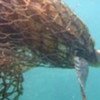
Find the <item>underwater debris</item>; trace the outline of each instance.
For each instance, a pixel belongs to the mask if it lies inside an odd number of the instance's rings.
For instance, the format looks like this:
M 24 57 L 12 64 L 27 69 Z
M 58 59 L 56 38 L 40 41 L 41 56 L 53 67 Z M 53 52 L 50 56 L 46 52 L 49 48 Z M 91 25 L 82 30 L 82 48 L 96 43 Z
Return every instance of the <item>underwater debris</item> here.
M 23 85 L 22 87 L 23 78 L 22 73 L 20 73 L 14 69 L 13 68 L 9 68 L 9 69 L 5 71 L 0 69 L 0 100 L 12 100 L 10 99 L 14 100 L 18 100 L 18 98 L 23 92 Z
M 62 4 L 61 0 L 0 0 L 0 98 L 2 99 L 9 98 L 13 93 L 17 92 L 17 96 L 19 96 L 22 92 L 22 87 L 23 77 L 22 73 L 27 70 L 31 68 L 35 67 L 42 63 L 47 64 L 45 63 L 49 63 L 55 67 L 68 68 L 73 68 L 70 66 L 74 66 L 74 58 L 75 54 L 84 58 L 88 61 L 91 62 L 95 62 L 96 60 L 94 49 L 94 44 L 86 27 L 76 15 L 66 6 Z M 11 92 L 8 92 L 10 88 L 14 87 L 13 88 Z M 81 56 L 80 54 L 81 51 Z

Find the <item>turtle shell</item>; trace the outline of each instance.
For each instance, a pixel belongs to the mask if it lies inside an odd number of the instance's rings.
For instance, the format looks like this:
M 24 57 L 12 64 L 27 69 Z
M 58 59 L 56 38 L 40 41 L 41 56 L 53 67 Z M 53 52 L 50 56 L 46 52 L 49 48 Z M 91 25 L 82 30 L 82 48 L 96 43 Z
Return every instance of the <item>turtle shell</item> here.
M 31 0 L 27 1 L 23 0 L 15 0 L 16 2 L 12 1 L 14 0 L 9 0 L 9 3 L 7 0 L 1 1 L 0 8 L 0 54 L 1 58 L 4 54 L 6 58 L 12 58 L 16 61 L 10 60 L 12 59 L 7 59 L 8 62 L 13 63 L 11 62 L 16 62 L 20 64 L 27 65 L 26 62 L 30 64 L 31 63 L 33 63 L 33 65 L 37 65 L 34 63 L 40 62 L 45 63 L 49 63 L 57 67 L 67 68 L 69 66 L 73 66 L 74 64 L 74 57 L 77 56 L 83 57 L 85 59 L 90 62 L 95 62 L 96 60 L 95 52 L 94 47 L 94 43 L 91 37 L 87 28 L 79 18 L 71 11 L 67 5 L 66 6 L 59 1 L 57 0 Z M 29 53 L 25 54 L 24 50 L 25 51 L 31 51 L 31 53 Z M 36 62 L 36 58 L 38 59 Z M 3 62 L 0 63 L 1 65 Z

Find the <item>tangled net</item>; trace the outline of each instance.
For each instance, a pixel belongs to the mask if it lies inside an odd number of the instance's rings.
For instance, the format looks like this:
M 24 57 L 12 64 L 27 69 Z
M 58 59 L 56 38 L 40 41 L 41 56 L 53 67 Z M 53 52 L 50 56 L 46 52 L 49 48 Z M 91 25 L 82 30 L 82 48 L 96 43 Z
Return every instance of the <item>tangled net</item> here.
M 89 55 L 90 50 L 94 50 L 94 46 L 87 29 L 85 25 L 75 16 L 69 8 L 64 6 L 60 0 L 0 0 L 0 100 L 8 100 L 12 98 L 13 96 L 13 100 L 17 100 L 20 94 L 22 94 L 23 86 L 22 88 L 23 77 L 22 73 L 26 70 L 30 69 L 29 68 L 38 66 L 41 62 L 44 63 L 49 63 L 57 67 L 62 66 L 60 67 L 65 68 L 67 66 L 73 66 L 73 57 L 75 53 L 74 50 L 80 47 L 82 50 L 81 55 L 84 50 L 83 57 L 91 61 L 90 57 L 90 53 Z M 85 45 L 84 47 L 84 43 L 85 41 Z M 93 61 L 95 58 L 91 60 Z M 88 42 L 86 41 L 89 40 Z

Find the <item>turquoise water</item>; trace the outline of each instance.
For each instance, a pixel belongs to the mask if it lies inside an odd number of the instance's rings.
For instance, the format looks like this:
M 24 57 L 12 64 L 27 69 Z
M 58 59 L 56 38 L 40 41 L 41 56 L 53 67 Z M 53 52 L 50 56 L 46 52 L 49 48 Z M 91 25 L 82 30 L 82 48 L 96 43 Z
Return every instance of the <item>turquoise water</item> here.
M 81 97 L 80 90 L 76 75 L 75 70 L 63 69 L 55 69 L 39 68 L 35 68 L 37 69 L 33 69 L 25 73 L 24 74 L 25 81 L 24 84 L 24 92 L 22 96 L 21 95 L 20 100 L 81 100 Z M 99 49 L 100 49 L 100 35 L 99 31 L 100 27 L 100 0 L 64 0 L 72 9 L 84 22 L 88 27 L 90 32 L 96 43 L 96 48 Z M 88 100 L 100 100 L 100 68 L 90 68 L 88 80 L 87 79 L 86 91 Z

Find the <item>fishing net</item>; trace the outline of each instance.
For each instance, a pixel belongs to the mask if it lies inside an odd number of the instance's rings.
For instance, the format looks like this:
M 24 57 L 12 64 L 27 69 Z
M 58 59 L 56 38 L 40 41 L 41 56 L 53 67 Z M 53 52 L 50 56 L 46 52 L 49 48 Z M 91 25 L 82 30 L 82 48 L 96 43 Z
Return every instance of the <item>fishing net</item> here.
M 42 63 L 47 64 L 45 63 L 49 63 L 52 65 L 56 67 L 60 67 L 64 68 L 67 66 L 72 66 L 74 65 L 73 60 L 74 60 L 75 50 L 78 50 L 79 46 L 80 48 L 79 52 L 80 51 L 82 55 L 87 59 L 90 57 L 88 57 L 90 50 L 93 50 L 94 46 L 87 29 L 85 25 L 80 21 L 78 17 L 74 14 L 72 12 L 69 8 L 64 6 L 63 2 L 59 0 L 0 0 L 0 99 L 4 100 L 9 99 L 11 96 L 17 99 L 20 94 L 22 94 L 23 87 L 22 89 L 23 76 L 22 73 L 32 67 L 35 67 Z M 86 54 L 82 54 L 83 50 Z

